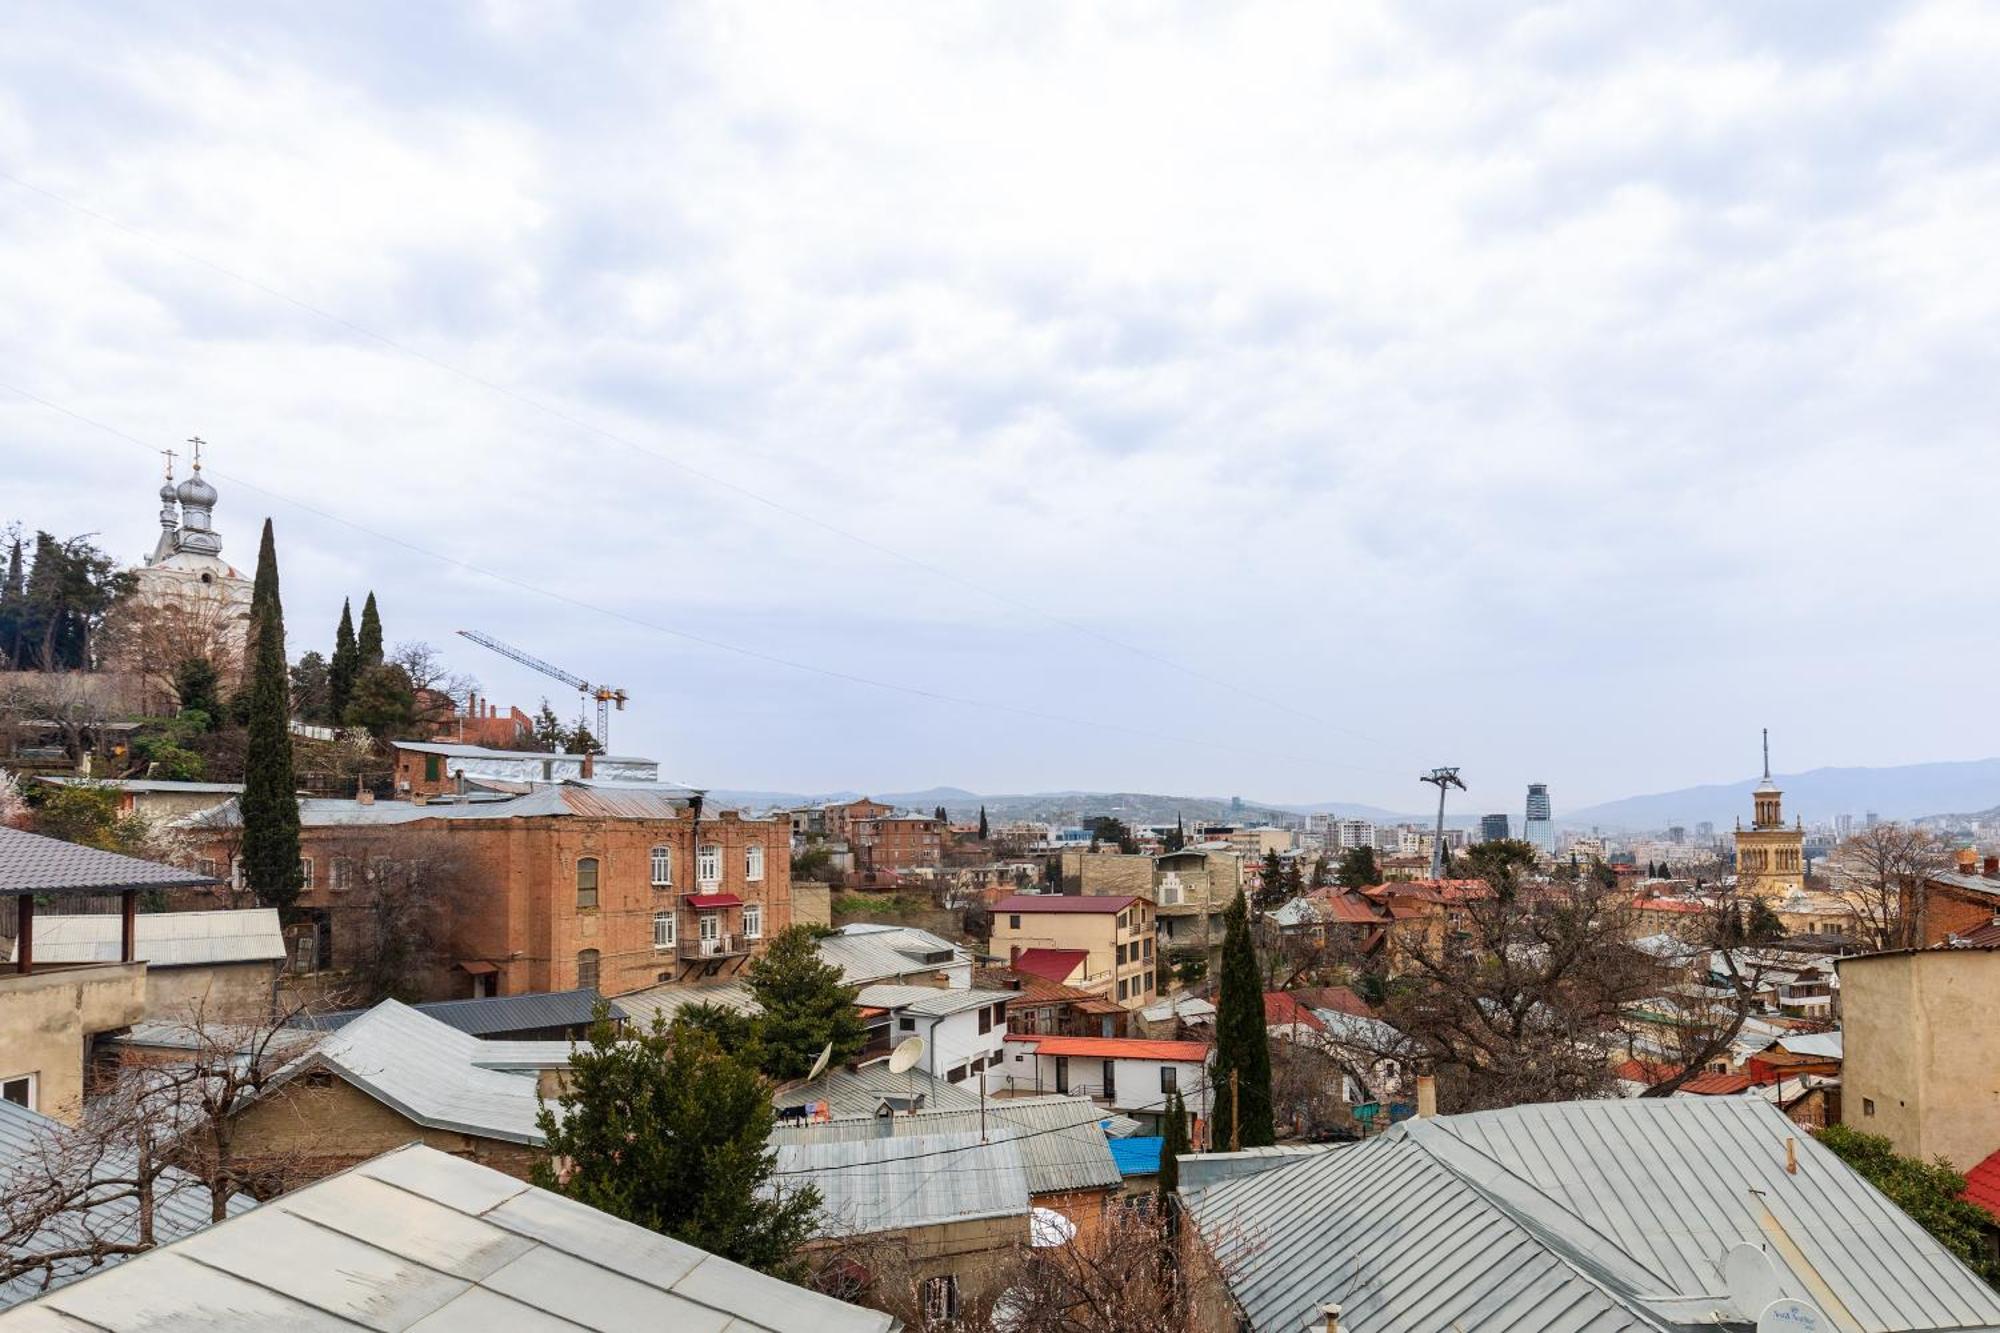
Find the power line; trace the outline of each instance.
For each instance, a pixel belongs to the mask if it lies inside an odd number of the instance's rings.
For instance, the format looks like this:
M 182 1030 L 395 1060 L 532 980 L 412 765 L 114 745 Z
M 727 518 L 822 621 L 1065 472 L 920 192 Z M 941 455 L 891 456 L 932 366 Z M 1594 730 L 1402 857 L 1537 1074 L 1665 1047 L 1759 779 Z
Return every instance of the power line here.
M 540 597 L 656 633 L 761 662 L 848 683 L 952 705 L 1006 714 L 1066 726 L 1077 726 L 1124 734 L 1151 741 L 1173 743 L 1259 758 L 1281 757 L 1298 762 L 1379 774 L 1387 771 L 1281 751 L 1255 751 L 1199 737 L 1175 735 L 1097 718 L 1075 716 L 893 682 L 795 659 L 677 628 L 583 599 L 446 554 L 363 524 L 227 472 L 207 468 L 208 474 L 315 516 L 418 555 Z M 156 446 L 111 425 L 2 380 L 0 387 L 34 404 L 101 431 L 156 455 Z
M 805 524 L 987 597 L 1176 672 L 1378 746 L 1386 742 L 1314 714 L 1280 698 L 1212 675 L 973 579 L 840 526 L 564 410 L 389 337 L 250 276 L 217 263 L 162 238 L 0 169 L 0 179 L 215 273 L 494 394 L 661 463 Z

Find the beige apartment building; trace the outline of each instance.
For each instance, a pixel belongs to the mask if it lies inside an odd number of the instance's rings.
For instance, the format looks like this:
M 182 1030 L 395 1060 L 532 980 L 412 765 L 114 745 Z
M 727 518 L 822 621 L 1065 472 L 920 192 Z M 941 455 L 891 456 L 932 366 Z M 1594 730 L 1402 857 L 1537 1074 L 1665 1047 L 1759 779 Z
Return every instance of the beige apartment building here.
M 994 904 L 991 952 L 1012 962 L 1031 949 L 1079 955 L 1079 972 L 1070 985 L 1112 999 L 1127 1009 L 1139 1009 L 1157 997 L 1159 967 L 1153 906 L 1146 898 L 1135 895 L 1027 895 L 1006 896 Z
M 1842 1122 L 1857 1130 L 1888 1137 L 1900 1153 L 1929 1160 L 1942 1154 L 1962 1173 L 2000 1149 L 2000 952 L 1982 947 L 1893 951 L 1838 959 L 1843 1025 Z
M 1207 951 L 1211 966 L 1217 963 L 1225 929 L 1223 916 L 1243 887 L 1244 858 L 1235 852 L 1204 848 L 1191 848 L 1154 855 L 1109 852 L 1068 851 L 1062 854 L 1061 870 L 1064 889 L 1087 895 L 1133 895 L 1149 898 L 1156 908 L 1157 948 L 1167 954 L 1194 949 Z

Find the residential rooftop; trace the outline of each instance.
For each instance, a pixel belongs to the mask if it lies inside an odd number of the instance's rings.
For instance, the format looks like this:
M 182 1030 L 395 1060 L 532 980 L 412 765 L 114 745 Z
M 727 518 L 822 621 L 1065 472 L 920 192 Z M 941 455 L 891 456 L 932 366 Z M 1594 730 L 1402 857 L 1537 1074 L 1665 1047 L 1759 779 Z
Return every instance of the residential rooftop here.
M 1002 898 L 990 909 L 997 914 L 1050 913 L 1114 915 L 1142 899 L 1135 895 L 1015 894 Z
M 141 914 L 135 916 L 135 957 L 156 969 L 279 961 L 288 957 L 277 912 L 273 907 Z M 110 913 L 64 915 L 37 914 L 34 923 L 34 956 L 40 964 L 120 961 L 123 917 Z M 9 961 L 18 961 L 18 941 L 11 948 Z
M 0 825 L 0 896 L 55 894 L 71 895 L 207 887 L 219 883 L 214 877 L 184 870 L 167 864 L 106 851 Z

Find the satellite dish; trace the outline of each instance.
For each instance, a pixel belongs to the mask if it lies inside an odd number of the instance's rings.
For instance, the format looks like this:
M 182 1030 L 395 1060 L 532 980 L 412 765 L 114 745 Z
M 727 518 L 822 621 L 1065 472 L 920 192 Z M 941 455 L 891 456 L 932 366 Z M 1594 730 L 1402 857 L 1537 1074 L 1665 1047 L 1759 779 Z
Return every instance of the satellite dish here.
M 830 1062 L 833 1049 L 832 1043 L 828 1041 L 819 1054 L 806 1078 L 806 1082 L 811 1082 L 824 1073 Z
M 1832 1333 L 1833 1325 L 1812 1306 L 1805 1302 L 1794 1298 L 1782 1298 L 1766 1306 L 1758 1317 L 1755 1327 L 1757 1333 Z
M 1061 1213 L 1051 1209 L 1037 1206 L 1031 1210 L 1031 1246 L 1035 1248 L 1051 1248 L 1069 1243 L 1077 1234 L 1077 1225 Z
M 1725 1253 L 1721 1266 L 1726 1290 L 1735 1313 L 1744 1320 L 1756 1318 L 1765 1308 L 1782 1299 L 1784 1294 L 1776 1267 L 1766 1250 L 1759 1244 L 1742 1242 L 1731 1246 Z
M 903 1073 L 912 1069 L 921 1059 L 924 1048 L 923 1038 L 913 1035 L 900 1042 L 893 1051 L 889 1059 L 888 1068 L 891 1073 Z

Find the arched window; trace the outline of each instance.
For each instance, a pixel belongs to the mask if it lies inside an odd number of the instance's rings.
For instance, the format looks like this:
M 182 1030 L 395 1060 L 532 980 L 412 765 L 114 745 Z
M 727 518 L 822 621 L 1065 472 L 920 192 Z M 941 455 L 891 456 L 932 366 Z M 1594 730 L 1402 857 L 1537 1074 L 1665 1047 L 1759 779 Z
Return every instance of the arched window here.
M 651 883 L 655 886 L 670 886 L 672 882 L 672 851 L 669 846 L 654 846 L 650 851 Z
M 596 857 L 581 857 L 576 864 L 576 905 L 580 908 L 594 908 L 598 906 L 599 862 Z
M 600 952 L 595 949 L 586 949 L 577 954 L 577 984 L 579 988 L 596 990 L 599 984 L 599 968 Z
M 721 848 L 713 844 L 707 844 L 700 847 L 698 853 L 698 879 L 702 885 L 714 884 L 721 879 Z

